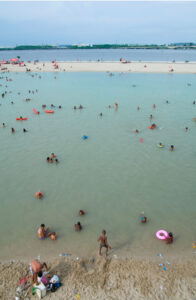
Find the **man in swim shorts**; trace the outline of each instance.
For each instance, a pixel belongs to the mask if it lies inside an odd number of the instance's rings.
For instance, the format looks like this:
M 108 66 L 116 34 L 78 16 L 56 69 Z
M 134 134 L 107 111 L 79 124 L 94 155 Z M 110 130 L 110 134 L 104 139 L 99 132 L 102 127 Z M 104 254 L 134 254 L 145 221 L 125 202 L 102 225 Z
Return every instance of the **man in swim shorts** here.
M 111 248 L 108 243 L 107 241 L 106 232 L 105 230 L 102 230 L 102 234 L 101 235 L 98 239 L 97 241 L 100 242 L 99 253 L 100 257 L 101 256 L 101 252 L 103 247 L 107 248 L 106 249 L 106 257 L 108 254 L 108 249 L 112 249 Z
M 36 259 L 37 260 L 33 260 L 30 265 L 30 269 L 32 276 L 32 282 L 37 284 L 37 285 L 39 284 L 37 276 L 38 276 L 38 272 L 39 272 L 45 267 L 47 271 L 48 269 L 48 268 L 45 262 L 43 263 L 42 263 Z
M 54 240 L 56 239 L 56 234 L 55 232 L 48 232 L 49 230 L 49 228 L 46 228 L 45 230 L 45 224 L 41 224 L 40 228 L 38 230 L 38 238 L 42 240 L 45 239 L 50 236 L 54 236 L 55 238 L 51 238 Z

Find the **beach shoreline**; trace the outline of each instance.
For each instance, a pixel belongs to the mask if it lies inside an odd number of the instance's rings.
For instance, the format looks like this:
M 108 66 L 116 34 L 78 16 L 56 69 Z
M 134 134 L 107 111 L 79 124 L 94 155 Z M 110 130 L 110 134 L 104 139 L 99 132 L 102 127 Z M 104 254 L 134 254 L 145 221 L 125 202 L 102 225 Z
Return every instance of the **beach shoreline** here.
M 142 73 L 171 73 L 192 74 L 196 73 L 196 63 L 194 62 L 189 63 L 177 62 L 173 63 L 169 62 L 129 62 L 125 63 L 119 62 L 97 62 L 91 61 L 92 62 L 77 61 L 69 62 L 65 61 L 63 62 L 56 62 L 57 67 L 56 68 L 52 62 L 33 62 L 25 62 L 24 61 L 25 65 L 20 66 L 17 64 L 9 64 L 1 65 L 0 72 L 26 72 L 28 68 L 31 72 L 110 72 L 108 73 L 117 72 Z
M 80 258 L 76 258 L 64 257 L 49 261 L 46 261 L 51 275 L 55 274 L 59 276 L 63 285 L 54 293 L 48 293 L 45 299 L 84 299 L 88 300 L 93 299 L 150 299 L 193 299 L 196 295 L 195 285 L 196 275 L 196 258 L 181 260 L 169 261 L 163 257 L 159 257 L 159 259 L 153 262 L 147 259 L 129 258 L 131 259 L 112 257 L 105 258 L 96 256 L 98 257 Z M 0 297 L 5 300 L 14 298 L 16 290 L 22 277 L 30 275 L 28 264 L 20 261 L 12 262 L 0 263 L 0 279 L 2 283 L 0 287 Z M 36 299 L 32 297 L 31 288 L 29 288 L 28 296 L 24 299 Z

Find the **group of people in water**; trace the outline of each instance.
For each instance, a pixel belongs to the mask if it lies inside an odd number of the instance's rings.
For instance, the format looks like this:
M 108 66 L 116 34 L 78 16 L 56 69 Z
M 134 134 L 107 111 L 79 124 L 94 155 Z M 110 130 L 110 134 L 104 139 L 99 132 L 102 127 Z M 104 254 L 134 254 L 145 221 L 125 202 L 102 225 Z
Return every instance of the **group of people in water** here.
M 53 163 L 54 161 L 57 165 L 59 162 L 59 160 L 57 159 L 55 154 L 54 153 L 50 153 L 52 154 L 46 158 L 46 162 L 49 163 Z

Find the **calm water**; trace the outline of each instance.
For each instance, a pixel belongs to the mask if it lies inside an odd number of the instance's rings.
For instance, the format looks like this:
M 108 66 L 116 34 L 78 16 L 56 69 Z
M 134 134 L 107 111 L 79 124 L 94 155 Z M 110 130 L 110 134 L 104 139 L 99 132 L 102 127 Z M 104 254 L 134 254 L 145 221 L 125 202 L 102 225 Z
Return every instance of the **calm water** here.
M 1 159 L 0 202 L 0 259 L 32 257 L 40 254 L 43 259 L 47 256 L 58 256 L 61 252 L 82 255 L 96 254 L 98 245 L 96 240 L 103 227 L 107 230 L 109 240 L 114 248 L 113 253 L 156 257 L 159 252 L 170 255 L 193 255 L 192 243 L 196 238 L 195 232 L 196 222 L 195 214 L 196 210 L 195 196 L 196 192 L 195 178 L 196 170 L 196 125 L 191 119 L 196 116 L 196 106 L 191 103 L 196 97 L 196 75 L 132 74 L 109 76 L 105 73 L 43 73 L 41 80 L 36 75 L 33 79 L 30 74 L 8 74 L 13 81 L 0 80 L 0 93 L 4 91 L 7 83 L 7 91 L 13 92 L 0 99 L 0 121 L 7 124 L 7 128 L 0 128 L 0 155 Z M 54 242 L 50 240 L 42 241 L 37 239 L 36 232 L 42 222 L 58 232 L 58 240 Z M 155 234 L 158 229 L 165 229 L 175 234 L 175 243 L 169 246 L 156 239 Z M 40 106 L 45 103 L 48 107 L 51 103 L 62 106 L 61 110 L 56 107 L 54 115 L 45 114 Z M 45 159 L 53 151 L 59 159 L 59 165 L 47 164 Z M 80 220 L 85 229 L 80 233 L 73 232 L 73 224 Z M 144 225 L 139 224 L 139 216 L 141 211 L 145 212 L 150 222 Z M 155 131 L 148 130 L 150 114 L 153 114 L 153 121 L 159 126 Z M 44 194 L 44 200 L 39 200 L 34 197 L 35 192 L 40 189 Z M 72 106 L 82 104 L 86 107 L 83 111 L 74 111 Z M 119 104 L 118 111 L 106 107 L 113 104 L 116 100 Z M 18 122 L 14 119 L 20 115 L 27 117 L 28 121 Z M 78 217 L 79 208 L 88 212 L 85 217 Z M 38 94 L 30 95 L 27 90 L 39 89 Z M 156 148 L 159 141 L 165 145 L 164 149 Z M 41 111 L 40 115 L 33 114 L 33 107 Z M 168 148 L 172 143 L 175 147 L 173 154 Z M 10 127 L 15 127 L 16 132 L 11 134 Z M 82 135 L 89 135 L 88 140 L 83 140 Z M 29 130 L 26 134 L 21 131 L 23 127 Z M 138 135 L 133 132 L 137 128 L 141 131 Z M 31 102 L 24 102 L 27 97 L 31 98 Z M 100 112 L 104 113 L 102 119 L 98 116 Z M 156 110 L 152 108 L 154 102 L 157 106 Z M 189 126 L 189 131 L 185 132 L 185 126 Z M 140 105 L 140 112 L 135 108 Z M 139 143 L 142 136 L 144 143 Z
M 187 60 L 192 61 L 196 61 L 196 50 L 150 50 L 112 49 L 107 50 L 101 49 L 94 50 L 90 49 L 86 50 L 85 49 L 81 50 L 44 50 L 12 51 L 0 51 L 0 60 L 5 59 L 9 60 L 10 59 L 17 56 L 20 56 L 22 60 L 26 61 L 39 59 L 38 60 L 42 61 L 51 61 L 55 59 L 58 61 L 74 61 L 78 59 L 82 61 L 94 61 L 99 59 L 106 61 L 119 61 L 121 57 L 133 61 L 172 61 L 174 60 L 179 61 L 183 61 Z

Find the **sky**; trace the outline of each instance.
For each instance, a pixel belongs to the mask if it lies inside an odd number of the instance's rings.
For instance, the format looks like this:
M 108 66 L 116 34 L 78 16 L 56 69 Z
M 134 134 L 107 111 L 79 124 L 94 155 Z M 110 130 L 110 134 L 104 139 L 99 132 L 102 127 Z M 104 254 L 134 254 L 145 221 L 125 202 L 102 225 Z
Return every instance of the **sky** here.
M 196 42 L 196 2 L 121 2 L 98 2 L 92 1 L 90 2 L 0 2 L 0 46 L 10 46 L 36 44 L 82 44 L 119 43 L 141 44 L 183 42 Z

